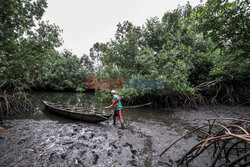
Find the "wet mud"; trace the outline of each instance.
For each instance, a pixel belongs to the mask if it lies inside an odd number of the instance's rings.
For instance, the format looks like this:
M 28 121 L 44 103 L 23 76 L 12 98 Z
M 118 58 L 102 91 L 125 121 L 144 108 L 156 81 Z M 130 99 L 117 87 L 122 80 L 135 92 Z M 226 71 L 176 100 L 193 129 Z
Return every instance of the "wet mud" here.
M 0 167 L 6 167 L 17 166 L 54 167 L 61 166 L 65 167 L 69 166 L 80 167 L 101 167 L 112 166 L 121 167 L 133 166 L 148 167 L 155 166 L 160 167 L 175 166 L 178 159 L 197 142 L 196 136 L 190 136 L 185 138 L 179 142 L 161 157 L 158 156 L 164 149 L 177 139 L 185 134 L 189 131 L 206 122 L 202 121 L 193 121 L 194 118 L 220 116 L 237 118 L 250 113 L 250 107 L 239 107 L 234 111 L 232 111 L 233 107 L 227 106 L 217 106 L 213 107 L 202 107 L 197 110 L 173 109 L 172 110 L 166 109 L 145 109 L 129 110 L 125 111 L 124 116 L 126 123 L 126 130 L 120 129 L 120 124 L 113 126 L 111 120 L 97 124 L 92 124 L 81 122 L 77 122 L 65 119 L 57 119 L 57 117 L 48 116 L 43 119 L 24 119 L 8 120 L 0 125 L 5 131 L 5 133 L 0 133 Z M 210 153 L 203 153 L 197 160 L 192 162 L 189 166 L 208 166 L 211 161 Z

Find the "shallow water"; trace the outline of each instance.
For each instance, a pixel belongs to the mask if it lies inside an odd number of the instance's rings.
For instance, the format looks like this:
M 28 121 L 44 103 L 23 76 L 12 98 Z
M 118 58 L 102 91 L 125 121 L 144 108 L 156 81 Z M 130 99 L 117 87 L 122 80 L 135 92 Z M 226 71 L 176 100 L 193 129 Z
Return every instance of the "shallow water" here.
M 125 130 L 120 129 L 120 124 L 113 126 L 111 120 L 96 124 L 91 124 L 67 119 L 44 111 L 44 107 L 39 100 L 47 100 L 56 103 L 80 106 L 89 108 L 96 107 L 102 107 L 110 103 L 105 104 L 98 102 L 93 94 L 72 93 L 38 92 L 32 94 L 32 103 L 36 106 L 36 110 L 33 115 L 26 116 L 21 119 L 11 120 L 6 121 L 2 126 L 7 130 L 8 134 L 0 134 L 0 166 L 101 166 L 144 166 L 148 167 L 153 166 L 171 166 L 189 149 L 197 142 L 196 136 L 190 136 L 185 138 L 179 142 L 161 157 L 158 156 L 168 145 L 191 130 L 206 122 L 204 121 L 192 121 L 196 118 L 224 116 L 237 118 L 250 113 L 250 106 L 236 107 L 218 105 L 220 106 L 207 107 L 203 106 L 196 110 L 190 110 L 179 108 L 172 109 L 162 108 L 152 108 L 148 107 L 133 109 L 124 109 L 123 116 L 125 120 L 126 126 Z M 211 161 L 209 153 L 205 152 L 195 161 L 190 164 L 190 166 L 208 166 Z M 112 112 L 111 109 L 105 112 Z

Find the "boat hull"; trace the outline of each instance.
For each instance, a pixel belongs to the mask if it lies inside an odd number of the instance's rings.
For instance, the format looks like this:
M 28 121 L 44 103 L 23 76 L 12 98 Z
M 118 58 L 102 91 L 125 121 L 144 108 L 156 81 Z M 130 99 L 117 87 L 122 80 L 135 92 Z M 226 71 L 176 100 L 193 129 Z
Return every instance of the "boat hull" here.
M 72 111 L 67 110 L 63 109 L 60 109 L 55 107 L 48 102 L 46 101 L 42 101 L 42 102 L 44 105 L 46 110 L 48 110 L 48 111 L 56 114 L 67 118 L 76 120 L 81 121 L 92 123 L 96 123 L 108 120 L 112 114 L 102 114 L 90 113 L 84 112 L 84 113 Z

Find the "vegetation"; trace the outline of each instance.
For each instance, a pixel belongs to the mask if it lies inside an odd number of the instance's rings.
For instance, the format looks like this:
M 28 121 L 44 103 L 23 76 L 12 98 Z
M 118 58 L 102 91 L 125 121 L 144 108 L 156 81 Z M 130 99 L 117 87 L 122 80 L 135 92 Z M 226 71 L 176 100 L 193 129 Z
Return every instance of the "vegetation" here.
M 61 46 L 62 42 L 60 35 L 61 31 L 58 26 L 42 21 L 41 19 L 47 5 L 45 0 L 30 1 L 8 0 L 1 0 L 0 13 L 0 30 L 0 55 L 1 53 L 0 62 L 1 66 L 0 73 L 0 78 L 1 86 L 11 88 L 17 89 L 19 91 L 26 88 L 34 82 L 36 77 L 40 74 L 46 61 L 53 57 L 55 53 L 55 48 Z
M 62 54 L 55 55 L 53 59 L 53 61 L 49 62 L 44 66 L 43 71 L 41 76 L 40 74 L 40 87 L 37 88 L 39 88 L 57 90 L 69 90 L 84 91 L 86 87 L 86 84 L 85 79 L 87 76 L 87 70 L 85 66 L 83 65 L 88 63 L 88 56 L 83 56 L 82 58 L 78 58 L 69 51 L 65 50 Z
M 89 71 L 91 70 L 91 66 L 87 56 L 85 55 L 79 59 L 69 51 L 66 50 L 62 53 L 58 53 L 55 49 L 63 44 L 60 35 L 62 31 L 58 26 L 41 20 L 47 6 L 46 0 L 27 1 L 19 0 L 1 0 L 0 12 L 0 40 L 0 85 L 2 89 L 17 92 L 22 91 L 31 87 L 36 87 L 37 89 L 46 88 L 57 90 L 62 90 L 66 89 L 83 91 L 85 87 L 84 85 L 85 81 L 87 66 Z M 82 65 L 86 63 L 86 67 Z
M 85 91 L 86 85 L 86 77 L 95 77 L 105 80 L 109 78 L 118 79 L 122 78 L 125 80 L 123 88 L 119 90 L 119 95 L 128 102 L 134 103 L 155 100 L 164 105 L 176 105 L 187 104 L 194 105 L 208 101 L 212 103 L 228 101 L 234 103 L 247 101 L 249 95 L 250 67 L 249 50 L 250 46 L 249 39 L 249 2 L 245 0 L 237 0 L 230 2 L 226 0 L 215 1 L 209 0 L 193 9 L 189 3 L 172 11 L 167 11 L 161 19 L 155 17 L 148 19 L 144 25 L 136 26 L 128 21 L 118 24 L 115 38 L 106 43 L 95 43 L 90 51 L 90 55 L 85 55 L 78 59 L 74 54 L 67 50 L 61 53 L 55 50 L 62 44 L 61 31 L 58 26 L 41 20 L 47 5 L 46 0 L 35 0 L 31 1 L 17 0 L 1 0 L 0 13 L 0 91 L 18 92 L 30 88 L 41 89 Z M 135 85 L 139 85 L 138 79 L 163 79 L 163 90 L 148 88 L 142 89 L 126 88 L 127 78 L 131 78 L 135 81 Z M 95 92 L 102 101 L 110 98 L 107 89 L 102 89 Z
M 148 89 L 122 89 L 118 92 L 123 98 L 132 100 L 158 99 L 165 105 L 193 104 L 200 103 L 207 101 L 214 103 L 218 101 L 228 101 L 232 103 L 246 101 L 249 94 L 248 86 L 250 73 L 249 68 L 249 1 L 238 1 L 229 2 L 226 0 L 217 1 L 209 0 L 205 4 L 192 8 L 188 3 L 186 6 L 180 7 L 170 12 L 165 13 L 161 20 L 155 17 L 150 19 L 142 26 L 135 26 L 131 23 L 127 21 L 117 25 L 117 31 L 114 39 L 106 43 L 96 43 L 91 50 L 90 56 L 97 61 L 101 62 L 97 76 L 109 78 L 159 78 L 163 79 L 164 87 L 163 91 Z M 96 93 L 105 101 L 108 96 L 106 94 L 107 90 L 101 90 Z

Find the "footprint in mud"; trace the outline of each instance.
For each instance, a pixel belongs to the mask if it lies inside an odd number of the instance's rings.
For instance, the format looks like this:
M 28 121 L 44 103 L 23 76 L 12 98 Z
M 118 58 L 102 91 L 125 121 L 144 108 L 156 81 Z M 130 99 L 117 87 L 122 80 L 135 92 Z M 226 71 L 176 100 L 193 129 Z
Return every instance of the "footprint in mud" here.
M 108 150 L 107 155 L 110 157 L 114 156 L 113 155 L 111 151 L 112 150 Z
M 91 139 L 96 135 L 94 133 L 91 133 L 89 139 Z
M 106 134 L 103 135 L 105 139 L 108 139 L 108 135 Z
M 118 130 L 118 138 L 121 138 L 123 135 L 123 131 L 122 130 Z
M 133 148 L 133 145 L 127 142 L 122 146 L 125 147 L 130 146 L 128 147 Z
M 26 139 L 22 139 L 18 141 L 17 144 L 17 145 L 21 145 L 22 144 L 26 141 Z
M 78 131 L 78 126 L 75 125 L 72 127 L 74 132 Z
M 98 161 L 99 157 L 95 152 L 94 150 L 92 153 L 93 155 L 94 160 L 93 158 L 93 164 L 96 165 Z
M 66 159 L 66 155 L 67 156 L 64 152 L 63 155 L 62 153 L 60 157 L 63 159 Z
M 137 154 L 137 150 L 133 149 L 131 149 L 132 154 L 135 155 Z
M 71 133 L 70 137 L 71 135 L 71 137 L 76 135 L 76 133 Z
M 118 148 L 115 143 L 117 142 L 115 141 L 111 142 L 110 144 L 108 144 L 116 149 Z
M 84 135 L 80 136 L 77 138 L 80 139 L 86 140 L 88 138 Z

